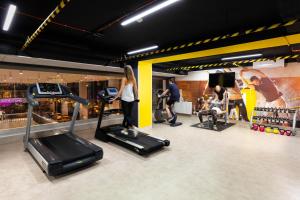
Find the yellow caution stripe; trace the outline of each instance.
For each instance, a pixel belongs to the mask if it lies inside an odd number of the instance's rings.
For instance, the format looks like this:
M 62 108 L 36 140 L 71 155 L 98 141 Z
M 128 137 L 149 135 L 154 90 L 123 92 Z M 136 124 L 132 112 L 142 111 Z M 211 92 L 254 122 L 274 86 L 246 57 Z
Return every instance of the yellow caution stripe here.
M 164 51 L 160 51 L 159 53 L 161 53 L 177 50 L 200 45 L 201 44 L 206 44 L 211 42 L 215 42 L 220 40 L 224 40 L 226 39 L 235 37 L 245 35 L 262 32 L 265 31 L 294 25 L 295 23 L 299 21 L 299 19 L 293 19 L 286 22 L 277 23 L 267 26 L 263 26 L 252 29 L 249 29 L 245 31 L 236 32 L 231 34 L 221 35 L 223 36 L 218 36 L 211 38 L 209 38 L 202 40 L 191 42 L 184 44 L 180 44 L 173 47 L 165 48 Z M 114 60 L 113 62 L 130 60 L 130 57 L 126 57 L 128 58 L 123 58 Z M 150 54 L 139 54 L 141 55 L 137 57 L 143 57 L 148 55 Z M 157 55 L 158 53 L 155 52 Z
M 45 28 L 48 24 L 52 22 L 52 21 L 61 11 L 71 0 L 61 0 L 61 2 L 59 4 L 42 23 L 30 37 L 28 37 L 21 49 L 22 51 L 26 49 L 32 42 Z
M 245 60 L 228 62 L 216 63 L 205 64 L 201 65 L 193 66 L 182 66 L 172 67 L 165 70 L 170 71 L 188 71 L 191 69 L 199 69 L 208 68 L 206 67 L 212 68 L 229 65 L 239 66 L 242 64 L 247 64 L 256 62 L 269 61 L 273 61 L 283 59 L 293 59 L 300 58 L 300 54 L 297 54 L 295 55 L 279 56 L 272 59 L 268 58 L 262 58 Z

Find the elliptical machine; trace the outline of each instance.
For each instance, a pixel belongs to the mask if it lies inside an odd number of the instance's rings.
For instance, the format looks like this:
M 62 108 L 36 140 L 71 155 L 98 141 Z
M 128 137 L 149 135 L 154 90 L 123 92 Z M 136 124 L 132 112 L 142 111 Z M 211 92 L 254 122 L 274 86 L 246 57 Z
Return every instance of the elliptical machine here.
M 154 123 L 161 123 L 168 122 L 168 124 L 172 127 L 174 127 L 182 125 L 182 123 L 180 122 L 176 122 L 177 120 L 177 115 L 173 110 L 173 108 L 170 109 L 170 111 L 172 115 L 172 118 L 169 122 L 168 119 L 168 115 L 165 109 L 163 109 L 163 99 L 165 99 L 169 97 L 168 95 L 162 96 L 160 95 L 164 92 L 162 90 L 158 90 L 157 95 L 156 93 L 157 100 L 157 104 L 154 115 L 155 120 Z

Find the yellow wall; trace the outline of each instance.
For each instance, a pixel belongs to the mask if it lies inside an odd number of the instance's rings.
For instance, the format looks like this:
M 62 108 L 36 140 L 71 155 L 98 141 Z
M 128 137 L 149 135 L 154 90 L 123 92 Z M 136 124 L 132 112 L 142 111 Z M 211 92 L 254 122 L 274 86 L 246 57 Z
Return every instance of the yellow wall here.
M 255 106 L 256 106 L 256 93 L 255 89 L 245 88 L 241 90 L 242 95 L 244 95 L 246 108 L 247 112 L 248 119 L 250 120 L 251 118 L 251 116 Z
M 139 97 L 140 101 L 138 109 L 139 109 L 139 115 L 138 113 L 139 119 L 139 127 L 141 128 L 148 127 L 152 126 L 152 64 L 153 63 L 149 62 L 140 61 L 138 64 L 138 86 Z

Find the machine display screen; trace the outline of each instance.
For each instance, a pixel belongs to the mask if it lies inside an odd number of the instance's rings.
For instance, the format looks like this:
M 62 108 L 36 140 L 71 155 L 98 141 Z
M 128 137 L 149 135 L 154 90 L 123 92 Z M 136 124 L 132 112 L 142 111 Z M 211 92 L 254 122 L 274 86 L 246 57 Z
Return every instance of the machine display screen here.
M 115 96 L 119 93 L 118 92 L 117 88 L 107 88 L 107 92 L 109 96 Z
M 36 86 L 37 84 L 38 93 L 41 94 L 46 94 L 50 95 L 57 94 L 62 94 L 62 92 L 61 88 L 59 84 L 47 83 L 37 83 Z

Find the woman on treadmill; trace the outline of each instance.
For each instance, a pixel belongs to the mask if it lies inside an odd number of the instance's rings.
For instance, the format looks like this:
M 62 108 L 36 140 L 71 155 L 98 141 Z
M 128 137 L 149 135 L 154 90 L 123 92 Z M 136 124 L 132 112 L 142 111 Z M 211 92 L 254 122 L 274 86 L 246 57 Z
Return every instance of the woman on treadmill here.
M 122 78 L 121 86 L 119 91 L 117 95 L 112 101 L 113 101 L 121 97 L 121 101 L 123 113 L 124 117 L 122 126 L 125 128 L 122 132 L 122 133 L 127 135 L 128 133 L 128 129 L 132 131 L 136 134 L 138 132 L 136 127 L 133 125 L 133 121 L 131 115 L 132 115 L 132 111 L 133 105 L 135 100 L 138 99 L 138 92 L 136 80 L 132 67 L 130 65 L 126 65 L 124 68 L 124 73 L 125 77 Z

